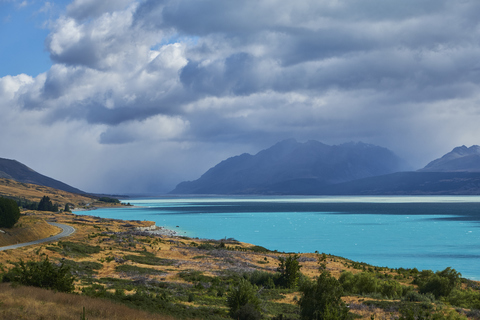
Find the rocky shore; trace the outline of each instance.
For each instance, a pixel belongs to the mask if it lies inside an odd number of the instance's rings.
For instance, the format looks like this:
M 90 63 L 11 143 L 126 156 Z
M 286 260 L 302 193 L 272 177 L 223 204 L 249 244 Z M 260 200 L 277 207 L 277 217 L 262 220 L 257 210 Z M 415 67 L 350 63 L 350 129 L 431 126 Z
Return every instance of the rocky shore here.
M 179 236 L 181 235 L 177 232 L 160 226 L 160 227 L 155 224 L 152 225 L 147 227 L 138 227 L 134 229 L 136 230 L 153 234 L 171 237 Z

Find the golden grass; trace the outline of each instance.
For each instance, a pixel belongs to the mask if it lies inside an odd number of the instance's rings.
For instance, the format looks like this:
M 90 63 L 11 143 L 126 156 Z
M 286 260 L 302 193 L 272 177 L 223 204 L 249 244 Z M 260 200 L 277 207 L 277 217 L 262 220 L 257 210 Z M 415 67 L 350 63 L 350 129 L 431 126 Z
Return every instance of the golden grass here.
M 6 233 L 0 233 L 0 246 L 6 246 L 19 243 L 32 241 L 52 236 L 57 234 L 62 231 L 59 228 L 52 226 L 45 222 L 45 220 L 39 217 L 26 216 L 22 216 L 15 226 L 9 229 L 3 227 L 2 230 Z
M 103 320 L 107 319 L 116 320 L 141 320 L 145 319 L 154 320 L 169 320 L 174 318 L 172 317 L 148 313 L 140 310 L 134 309 L 105 300 L 86 297 L 75 294 L 57 293 L 53 291 L 32 287 L 22 287 L 24 286 L 13 287 L 9 284 L 0 284 L 0 318 L 12 320 L 21 319 L 53 319 L 76 320 L 80 319 L 83 313 L 83 307 L 85 307 L 85 314 L 87 319 L 92 320 Z

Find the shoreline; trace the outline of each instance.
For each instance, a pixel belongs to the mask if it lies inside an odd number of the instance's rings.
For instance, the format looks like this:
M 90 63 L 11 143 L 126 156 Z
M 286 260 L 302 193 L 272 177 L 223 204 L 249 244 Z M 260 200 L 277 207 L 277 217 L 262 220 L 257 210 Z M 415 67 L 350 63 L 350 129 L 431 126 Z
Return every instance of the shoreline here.
M 135 227 L 135 231 L 146 232 L 153 235 L 172 237 L 176 237 L 183 236 L 178 232 L 174 230 L 170 229 L 163 226 L 157 226 L 155 221 L 143 221 L 145 222 L 149 222 L 154 224 L 147 227 Z M 95 207 L 86 209 L 87 208 L 74 209 L 71 213 L 78 217 L 87 216 L 99 219 L 107 219 L 91 214 L 77 214 L 77 212 L 87 212 L 94 211 L 104 207 Z M 118 221 L 135 222 L 140 222 L 140 220 L 126 220 L 114 218 L 106 218 L 109 219 Z M 140 206 L 128 206 L 126 207 L 122 206 L 121 208 L 140 208 Z M 108 208 L 117 208 L 115 207 L 105 207 Z

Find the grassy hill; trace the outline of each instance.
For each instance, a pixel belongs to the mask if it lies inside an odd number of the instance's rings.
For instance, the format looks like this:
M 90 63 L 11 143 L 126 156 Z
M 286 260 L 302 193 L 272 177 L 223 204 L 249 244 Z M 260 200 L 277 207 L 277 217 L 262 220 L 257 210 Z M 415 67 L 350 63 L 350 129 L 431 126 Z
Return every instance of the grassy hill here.
M 277 252 L 231 239 L 210 240 L 173 236 L 167 232 L 156 234 L 140 231 L 139 227 L 151 227 L 154 223 L 146 221 L 126 221 L 63 213 L 36 212 L 32 211 L 22 217 L 14 228 L 25 228 L 23 234 L 45 228 L 45 221 L 50 220 L 73 226 L 77 230 L 73 235 L 60 241 L 0 252 L 0 275 L 12 268 L 17 261 L 41 261 L 47 257 L 54 263 L 70 265 L 75 278 L 75 294 L 57 293 L 43 289 L 0 284 L 0 318 L 11 319 L 81 319 L 84 306 L 86 319 L 228 319 L 227 298 L 242 278 L 257 286 L 257 294 L 261 301 L 262 315 L 267 319 L 299 319 L 299 308 L 297 302 L 302 295 L 298 287 L 287 289 L 277 284 L 279 257 L 288 257 L 288 253 Z M 420 273 L 416 270 L 394 269 L 376 267 L 332 255 L 325 255 L 324 268 L 338 279 L 350 275 L 349 282 L 343 282 L 345 293 L 342 299 L 349 304 L 351 318 L 375 319 L 394 319 L 406 314 L 406 309 L 419 314 L 425 312 L 430 315 L 436 314 L 436 319 L 449 319 L 478 318 L 480 305 L 479 282 L 464 279 L 456 286 L 455 296 L 435 297 L 431 294 L 421 294 L 414 282 Z M 299 281 L 304 282 L 320 276 L 319 261 L 322 255 L 315 253 L 298 254 L 302 276 Z M 31 188 L 20 184 L 16 194 L 26 191 L 24 197 L 39 197 Z M 62 193 L 62 199 L 85 201 Z M 356 281 L 360 291 L 348 286 Z M 10 194 L 15 190 L 10 181 L 8 185 Z M 58 191 L 50 190 L 50 196 Z
M 52 202 L 59 204 L 59 206 L 63 206 L 67 203 L 73 204 L 77 207 L 82 207 L 90 204 L 94 201 L 93 198 L 87 196 L 60 190 L 54 188 L 20 182 L 10 179 L 0 178 L 0 196 L 22 199 L 26 199 L 32 201 L 39 202 L 43 196 L 49 196 Z
M 116 204 L 100 202 L 97 198 L 64 191 L 48 187 L 19 182 L 10 179 L 0 178 L 0 196 L 11 198 L 17 200 L 21 199 L 35 202 L 39 202 L 43 196 L 48 196 L 54 204 L 58 204 L 59 208 L 63 208 L 68 203 L 71 207 L 91 209 L 100 206 L 113 206 Z M 23 242 L 28 242 L 39 239 L 45 238 L 58 233 L 60 229 L 46 223 L 44 214 L 34 211 L 28 210 L 22 212 L 22 217 L 18 223 L 12 229 L 3 229 L 0 233 L 0 246 L 5 246 Z

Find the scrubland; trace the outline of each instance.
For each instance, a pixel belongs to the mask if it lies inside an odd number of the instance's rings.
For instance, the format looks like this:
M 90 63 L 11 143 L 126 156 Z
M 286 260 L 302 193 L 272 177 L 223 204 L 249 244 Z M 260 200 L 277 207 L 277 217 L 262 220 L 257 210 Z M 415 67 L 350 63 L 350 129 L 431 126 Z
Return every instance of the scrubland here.
M 75 279 L 73 293 L 64 293 L 7 283 L 0 284 L 0 319 L 222 319 L 229 318 L 227 299 L 242 278 L 247 281 L 256 289 L 262 317 L 268 319 L 300 319 L 298 302 L 302 297 L 301 287 L 326 271 L 340 281 L 344 293 L 342 299 L 349 307 L 349 318 L 382 319 L 478 319 L 480 315 L 480 283 L 462 278 L 452 270 L 447 270 L 443 273 L 421 272 L 415 269 L 394 269 L 377 267 L 335 256 L 317 253 L 293 254 L 275 251 L 230 239 L 202 239 L 154 234 L 137 229 L 153 225 L 147 221 L 126 221 L 97 218 L 91 210 L 92 216 L 80 216 L 69 213 L 51 213 L 26 210 L 15 228 L 5 231 L 14 237 L 7 239 L 6 234 L 0 234 L 0 245 L 5 245 L 31 234 L 30 238 L 49 236 L 55 231 L 45 221 L 53 221 L 73 226 L 77 230 L 73 235 L 59 241 L 0 252 L 0 273 L 6 274 L 19 261 L 42 261 L 47 258 L 55 264 L 69 266 Z M 281 281 L 281 275 L 278 271 L 280 257 L 290 257 L 298 261 L 300 268 L 294 286 L 286 287 Z M 77 199 L 84 205 L 93 200 Z M 438 291 L 445 287 L 449 292 Z

